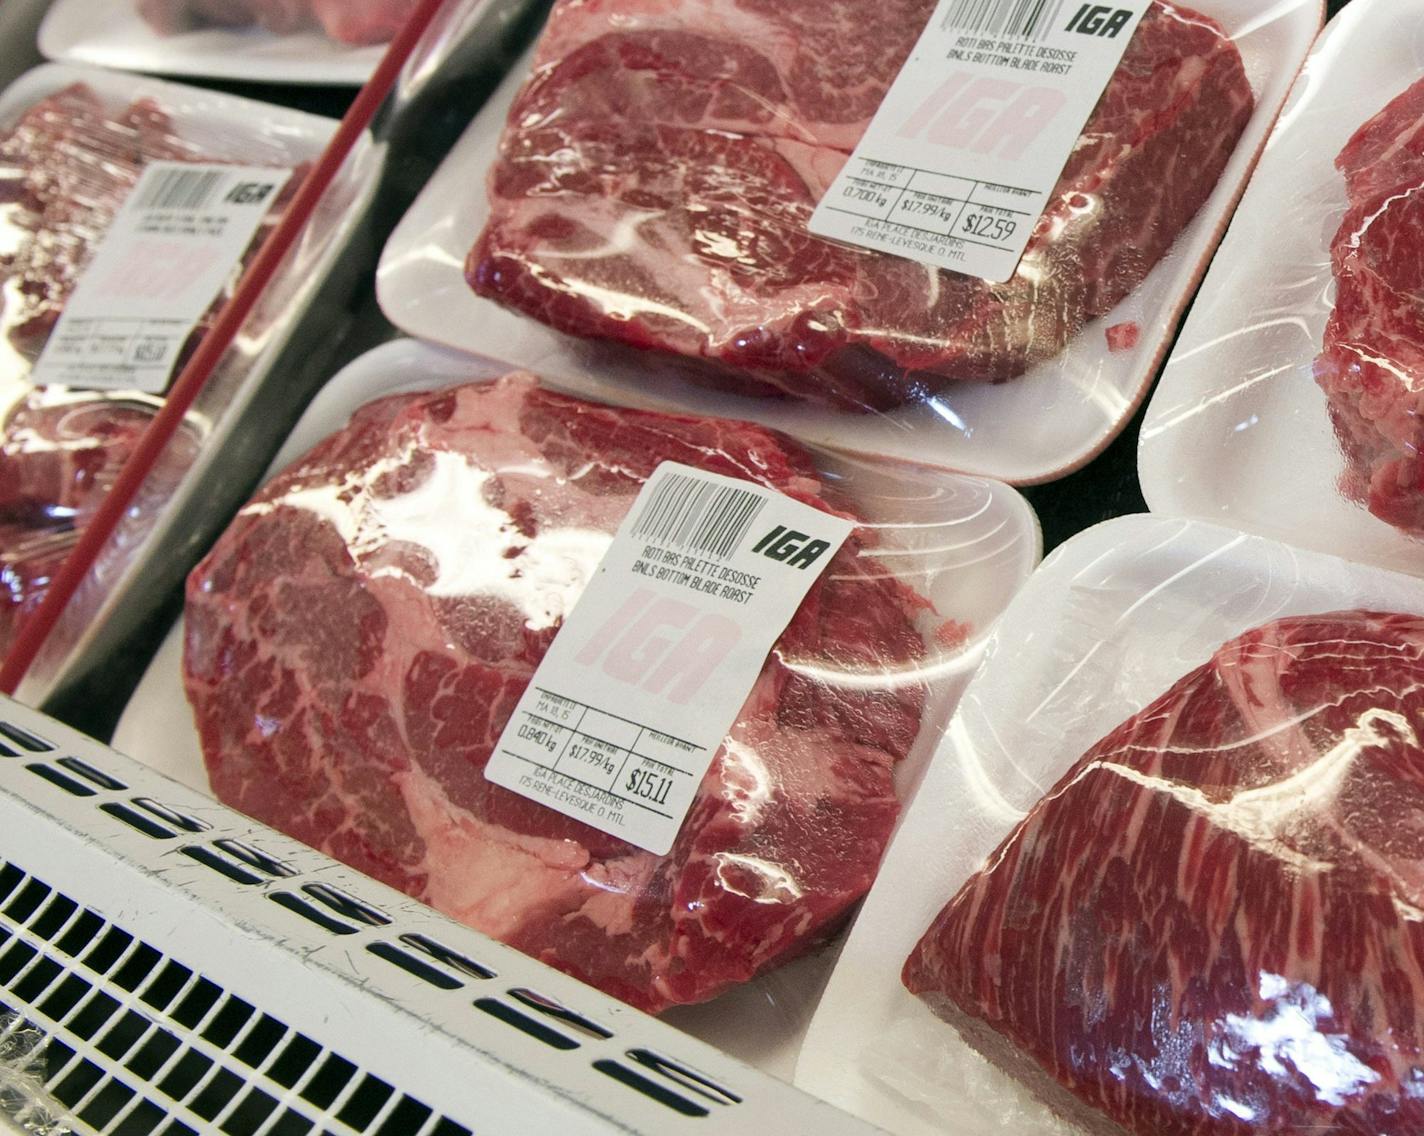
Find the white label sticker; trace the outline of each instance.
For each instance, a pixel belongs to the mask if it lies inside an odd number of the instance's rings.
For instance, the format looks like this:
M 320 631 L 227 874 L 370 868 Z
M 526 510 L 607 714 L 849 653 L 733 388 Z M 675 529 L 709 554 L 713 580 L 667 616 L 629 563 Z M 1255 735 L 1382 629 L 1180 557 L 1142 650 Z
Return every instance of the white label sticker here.
M 89 389 L 120 389 L 162 393 L 184 344 L 229 280 L 292 171 L 269 168 L 154 161 L 146 167 L 109 228 L 64 309 L 30 378 L 35 385 L 65 385 Z
M 544 657 L 485 767 L 488 780 L 658 855 L 669 853 L 704 774 L 751 692 L 773 645 L 854 527 L 853 522 L 818 510 L 758 485 L 666 461 L 648 480 L 590 583 Z
M 817 207 L 809 227 L 817 235 L 997 282 L 1010 280 L 1085 125 L 1119 63 L 1150 0 L 1122 0 L 1107 5 L 1070 0 L 943 0 L 854 152 Z

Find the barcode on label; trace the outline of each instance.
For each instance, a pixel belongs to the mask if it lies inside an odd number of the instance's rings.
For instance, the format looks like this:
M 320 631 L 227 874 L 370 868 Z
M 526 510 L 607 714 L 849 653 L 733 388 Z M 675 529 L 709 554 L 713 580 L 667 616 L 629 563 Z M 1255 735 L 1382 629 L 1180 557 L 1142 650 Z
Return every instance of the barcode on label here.
M 646 501 L 633 526 L 634 536 L 725 559 L 736 552 L 752 524 L 766 504 L 766 498 L 758 493 L 670 472 Z
M 1064 6 L 1065 0 L 955 0 L 944 19 L 943 27 L 982 34 L 1030 39 L 1045 39 Z
M 139 209 L 167 210 L 196 210 L 212 205 L 227 172 L 216 170 L 169 170 L 149 179 L 135 203 Z

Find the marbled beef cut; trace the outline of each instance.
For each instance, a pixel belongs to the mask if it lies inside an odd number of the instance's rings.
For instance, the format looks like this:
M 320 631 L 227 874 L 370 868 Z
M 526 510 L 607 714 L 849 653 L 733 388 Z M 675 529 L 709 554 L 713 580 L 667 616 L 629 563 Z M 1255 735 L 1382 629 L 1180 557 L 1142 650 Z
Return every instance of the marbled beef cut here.
M 1415 534 L 1424 534 L 1424 466 L 1419 455 L 1424 436 L 1424 236 L 1424 81 L 1420 81 L 1387 105 L 1352 137 L 1335 161 L 1345 179 L 1349 205 L 1330 249 L 1336 287 L 1335 302 L 1315 369 L 1316 379 L 1328 397 L 1329 411 L 1348 466 L 1341 488 L 1384 520 Z
M 518 948 L 647 1010 L 706 999 L 815 943 L 869 887 L 898 811 L 891 775 L 918 733 L 925 698 L 917 668 L 925 647 L 914 618 L 925 603 L 863 554 L 869 534 L 859 529 L 821 577 L 783 634 L 703 783 L 670 855 L 655 856 L 485 781 L 482 770 L 520 695 L 647 477 L 665 459 L 768 485 L 816 507 L 843 509 L 797 444 L 758 426 L 597 406 L 545 391 L 528 375 L 379 401 L 273 481 L 247 506 L 188 582 L 184 673 L 213 787 L 224 801 Z
M 385 43 L 392 39 L 415 9 L 418 0 L 137 0 L 139 14 L 160 34 L 170 34 L 208 26 L 241 27 L 256 24 L 276 34 L 287 34 L 318 27 L 327 35 L 340 42 L 354 45 Z
M 466 274 L 477 292 L 568 332 L 711 361 L 722 385 L 864 409 L 915 401 L 957 379 L 1006 380 L 1057 354 L 1087 321 L 1108 311 L 1140 283 L 1213 190 L 1253 109 L 1253 95 L 1236 48 L 1212 19 L 1163 0 L 1154 0 L 1079 141 L 1013 280 L 997 285 L 813 237 L 806 228 L 813 210 L 860 138 L 935 7 L 934 0 L 816 3 L 794 0 L 559 0 L 539 47 L 531 78 L 514 103 L 489 183 L 491 218 L 469 258 Z
M 935 920 L 904 966 L 904 983 L 991 1058 L 1026 1078 L 1048 1101 L 1096 1133 L 1184 1136 L 1343 1134 L 1418 1136 L 1424 1124 L 1424 617 L 1349 611 L 1285 618 L 1244 634 L 1087 752 L 1034 808 Z

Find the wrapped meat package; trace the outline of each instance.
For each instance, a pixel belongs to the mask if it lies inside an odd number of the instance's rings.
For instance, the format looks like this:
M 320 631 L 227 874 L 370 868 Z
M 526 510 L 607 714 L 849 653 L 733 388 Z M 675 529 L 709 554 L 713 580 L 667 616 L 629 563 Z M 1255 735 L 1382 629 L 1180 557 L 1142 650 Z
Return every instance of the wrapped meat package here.
M 1419 422 L 1421 378 L 1424 374 L 1424 271 L 1421 266 L 1419 234 L 1424 217 L 1424 82 L 1414 83 L 1359 129 L 1336 159 L 1351 204 L 1331 245 L 1331 262 L 1336 286 L 1334 309 L 1324 333 L 1324 348 L 1316 364 L 1316 378 L 1329 399 L 1330 414 L 1347 462 L 1343 488 L 1349 497 L 1364 502 L 1374 515 L 1415 535 L 1424 535 L 1424 466 L 1418 451 L 1424 440 L 1424 426 Z
M 1254 177 L 1170 360 L 1143 426 L 1140 463 L 1144 494 L 1154 511 L 1213 517 L 1299 545 L 1418 573 L 1424 524 L 1424 466 L 1420 460 L 1424 341 L 1420 264 L 1424 166 L 1424 84 L 1419 77 L 1417 42 L 1424 31 L 1424 4 L 1417 0 L 1351 0 L 1320 38 Z
M 201 94 L 185 106 L 177 88 L 166 88 L 168 102 L 154 93 L 115 98 L 115 80 L 103 80 L 104 91 L 84 82 L 64 82 L 69 72 L 58 68 L 36 73 L 27 96 L 7 95 L 12 110 L 0 138 L 0 201 L 5 234 L 0 251 L 0 515 L 0 657 L 12 643 L 19 619 L 41 602 L 47 584 L 130 455 L 162 399 L 137 391 L 92 391 L 31 384 L 29 377 L 68 301 L 118 211 L 150 161 L 212 162 L 294 169 L 301 166 L 319 143 L 289 129 L 259 130 L 210 117 Z M 271 207 L 248 249 L 249 258 L 273 226 L 300 179 L 300 168 Z M 226 290 L 180 352 L 175 372 L 198 345 L 205 325 L 228 295 Z M 182 431 L 175 444 L 191 456 L 200 442 L 197 425 Z
M 1050 557 L 1006 612 L 890 850 L 820 1003 L 797 1068 L 797 1083 L 903 1136 L 955 1131 L 1022 1136 L 1244 1136 L 1312 1132 L 1404 1136 L 1424 1130 L 1418 1086 L 1424 1050 L 1424 894 L 1418 878 L 1424 811 L 1424 607 L 1417 580 L 1195 521 L 1135 515 L 1078 534 Z
M 811 589 L 772 651 L 699 789 L 670 854 L 660 857 L 484 780 L 484 767 L 520 696 L 649 475 L 667 460 L 767 486 L 819 510 L 855 517 L 855 484 L 824 474 L 809 450 L 761 426 L 596 405 L 550 391 L 525 372 L 486 382 L 379 398 L 265 486 L 189 579 L 183 672 L 213 790 L 225 801 L 482 930 L 646 1010 L 702 1001 L 810 948 L 830 933 L 869 886 L 897 817 L 905 778 L 896 774 L 943 690 L 945 660 L 963 652 L 968 628 L 937 613 L 874 525 L 860 524 Z
M 700 361 L 696 377 L 745 393 L 783 396 L 857 410 L 884 409 L 924 400 L 954 382 L 1008 380 L 1059 354 L 1086 323 L 1110 310 L 1142 282 L 1214 189 L 1251 115 L 1255 100 L 1236 47 L 1213 19 L 1165 0 L 1153 1 L 1073 152 L 1014 277 L 1002 286 L 814 237 L 807 228 L 811 213 L 856 145 L 934 8 L 932 0 L 855 7 L 833 20 L 817 5 L 736 1 L 591 4 L 561 0 L 550 18 L 528 82 L 513 105 L 490 184 L 491 216 L 468 260 L 468 279 L 478 293 L 565 331 Z
M 1025 485 L 1051 480 L 1086 464 L 1123 428 L 1148 390 L 1321 21 L 1320 0 L 1202 0 L 1148 4 L 1115 72 L 1103 63 L 1104 97 L 1076 108 L 1058 154 L 1034 175 L 1048 212 L 1013 223 L 1028 252 L 1009 282 L 998 284 L 810 235 L 813 212 L 825 218 L 858 145 L 935 7 L 934 2 L 820 7 L 735 0 L 653 3 L 554 3 L 544 35 L 476 117 L 387 241 L 375 283 L 382 312 L 407 335 L 531 369 L 580 394 L 678 412 L 752 420 L 815 444 Z M 961 29 L 1017 13 L 1051 38 L 1075 38 L 1066 27 L 1081 6 L 985 3 L 956 4 L 950 14 Z M 879 205 L 913 227 L 909 208 L 959 209 L 912 186 L 903 201 Z M 965 103 L 949 97 L 942 118 L 952 120 Z
M 1279 619 L 1236 638 L 1076 762 L 934 921 L 904 967 L 904 982 L 995 1063 L 1024 1076 L 1051 1105 L 1093 1132 L 1227 1136 L 1250 1132 L 1367 1132 L 1395 1136 L 1424 1131 L 1424 933 L 1417 866 L 1424 854 L 1424 619 L 1418 615 L 1347 611 Z
M 138 13 L 158 32 L 168 34 L 203 27 L 241 27 L 257 25 L 276 34 L 287 34 L 317 27 L 334 40 L 352 45 L 385 43 L 392 39 L 416 8 L 416 0 L 137 0 Z

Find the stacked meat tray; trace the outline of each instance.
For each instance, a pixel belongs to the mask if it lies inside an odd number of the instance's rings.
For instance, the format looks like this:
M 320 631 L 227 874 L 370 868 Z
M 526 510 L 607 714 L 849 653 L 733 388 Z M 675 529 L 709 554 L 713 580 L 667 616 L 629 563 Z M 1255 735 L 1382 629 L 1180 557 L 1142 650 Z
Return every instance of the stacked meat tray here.
M 1424 490 L 1417 409 L 1424 362 L 1415 206 L 1424 172 L 1424 0 L 1351 0 L 1326 12 L 1313 0 L 1127 0 L 1120 6 L 957 0 L 815 6 L 742 0 L 566 0 L 524 7 L 531 38 L 499 66 L 463 51 L 496 5 L 447 0 L 416 47 L 387 109 L 423 90 L 467 100 L 427 183 L 388 219 L 363 281 L 367 305 L 301 416 L 249 497 L 183 552 L 181 612 L 150 660 L 111 737 L 157 770 L 631 1009 L 649 1014 L 896 1136 L 942 1132 L 1137 1135 L 1424 1132 L 1424 938 L 1418 865 L 1424 857 Z M 164 394 L 38 386 L 26 378 L 84 276 L 85 257 L 150 160 L 312 166 L 185 130 L 176 103 L 102 71 L 79 81 L 27 77 L 0 100 L 8 220 L 2 318 L 14 384 L 0 468 L 11 643 L 133 450 Z M 897 136 L 980 156 L 1000 148 L 1017 97 L 1056 106 L 1035 80 L 943 80 L 945 105 L 899 93 L 927 59 L 1036 71 L 1064 34 L 1107 40 L 1121 32 L 1080 132 L 1066 134 L 1041 214 L 978 206 L 1027 239 L 1008 279 L 991 280 L 933 262 L 981 222 L 922 240 L 954 176 L 886 159 L 882 107 L 919 107 Z M 420 5 L 143 3 L 126 12 L 157 42 L 384 41 Z M 822 206 L 876 201 L 886 214 L 861 233 L 899 233 L 897 251 L 820 237 Z M 155 473 L 241 446 L 196 416 L 161 455 Z M 88 567 L 90 591 L 145 554 L 142 535 Z M 286 319 L 299 300 L 277 288 L 268 319 Z M 1013 190 L 982 173 L 964 199 Z M 270 230 L 297 180 L 271 201 Z
M 68 384 L 68 371 L 38 370 L 56 328 L 109 230 L 141 178 L 158 209 L 162 197 L 216 188 L 231 171 L 248 170 L 274 188 L 269 199 L 247 216 L 254 229 L 217 293 L 190 333 L 172 343 L 170 378 L 195 351 L 262 241 L 281 219 L 335 127 L 328 119 L 278 108 L 268 111 L 245 99 L 95 69 L 47 64 L 28 73 L 6 90 L 0 109 L 3 125 L 5 223 L 3 332 L 4 422 L 0 453 L 3 500 L 4 615 L 0 632 L 5 653 L 14 646 L 22 623 L 41 605 L 51 579 L 75 546 L 161 406 L 167 383 L 135 364 L 136 356 L 119 347 L 113 372 L 89 370 L 93 383 Z M 125 538 L 132 546 L 151 530 L 187 472 L 210 461 L 282 348 L 285 335 L 312 294 L 303 275 L 331 262 L 343 224 L 330 214 L 310 227 L 214 380 L 180 425 Z M 181 273 L 126 278 L 133 290 L 174 287 Z M 125 572 L 130 548 L 105 561 L 108 586 Z M 349 177 L 332 198 L 340 210 L 354 205 L 358 188 Z M 101 591 L 89 595 L 90 615 L 105 601 Z

